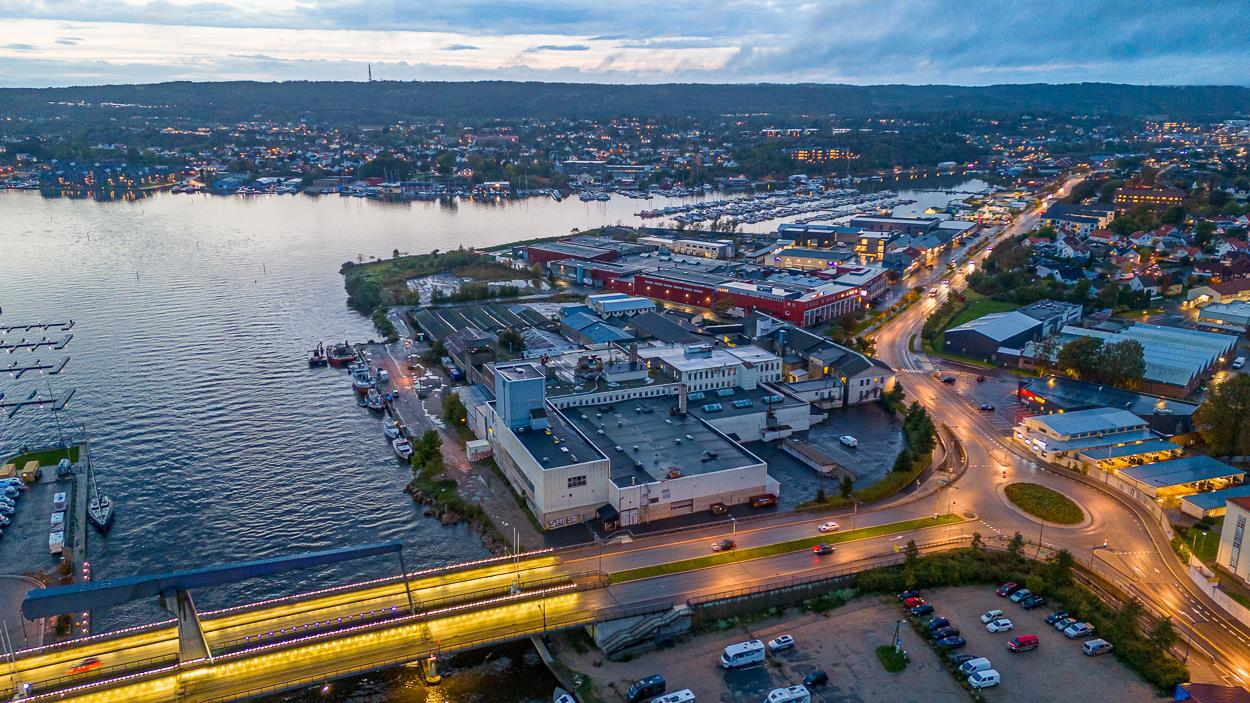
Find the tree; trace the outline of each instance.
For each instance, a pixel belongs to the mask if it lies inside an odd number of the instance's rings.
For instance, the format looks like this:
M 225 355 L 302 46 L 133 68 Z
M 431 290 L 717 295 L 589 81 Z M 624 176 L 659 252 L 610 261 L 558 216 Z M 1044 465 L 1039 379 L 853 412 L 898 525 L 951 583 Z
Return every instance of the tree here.
M 909 539 L 905 547 L 905 564 L 909 565 L 914 565 L 920 554 L 920 551 L 914 539 Z
M 893 465 L 892 470 L 898 472 L 906 472 L 912 469 L 914 462 L 913 455 L 905 446 L 896 457 Z
M 1157 622 L 1148 635 L 1148 639 L 1156 648 L 1162 652 L 1167 652 L 1177 642 L 1177 634 L 1173 624 L 1171 618 L 1163 618 Z
M 1075 557 L 1064 548 L 1055 554 L 1046 571 L 1046 580 L 1049 585 L 1056 588 L 1064 587 L 1070 584 L 1072 579 L 1072 570 L 1075 565 Z
M 1099 353 L 1094 380 L 1115 386 L 1131 389 L 1136 388 L 1144 377 L 1146 366 L 1143 346 L 1137 340 L 1124 340 L 1124 341 L 1103 345 Z
M 1036 355 L 1034 363 L 1039 376 L 1045 376 L 1056 366 L 1055 355 L 1059 348 L 1057 340 L 1054 336 L 1048 336 L 1039 341 L 1036 347 Z
M 1035 574 L 1031 574 L 1026 577 L 1024 584 L 1024 587 L 1031 592 L 1039 594 L 1046 590 L 1047 582 L 1040 576 Z
M 815 495 L 815 502 L 820 503 L 826 502 L 827 498 L 824 488 L 818 488 Z
M 844 475 L 841 480 L 840 485 L 840 496 L 845 499 L 851 497 L 853 490 L 853 484 L 852 479 L 848 476 Z
M 1100 355 L 1102 344 L 1102 340 L 1096 337 L 1080 337 L 1067 343 L 1060 349 L 1057 360 L 1057 365 L 1060 370 L 1075 378 L 1085 378 L 1096 370 Z
M 971 547 L 974 549 L 982 549 L 986 546 L 982 536 L 980 532 L 975 532 L 972 534 Z
M 1007 550 L 1009 553 L 1016 557 L 1021 557 L 1023 553 L 1024 539 L 1020 532 L 1016 532 L 1008 543 Z
M 442 404 L 443 415 L 445 420 L 455 426 L 466 424 L 467 420 L 467 410 L 458 395 L 453 392 L 447 392 L 443 399 Z
M 524 338 L 519 332 L 514 329 L 509 327 L 501 330 L 498 334 L 498 340 L 500 345 L 505 347 L 512 353 L 517 353 L 524 350 L 525 344 Z
M 1235 373 L 1209 390 L 1206 400 L 1195 413 L 1194 420 L 1198 431 L 1212 454 L 1229 456 L 1250 454 L 1250 376 Z

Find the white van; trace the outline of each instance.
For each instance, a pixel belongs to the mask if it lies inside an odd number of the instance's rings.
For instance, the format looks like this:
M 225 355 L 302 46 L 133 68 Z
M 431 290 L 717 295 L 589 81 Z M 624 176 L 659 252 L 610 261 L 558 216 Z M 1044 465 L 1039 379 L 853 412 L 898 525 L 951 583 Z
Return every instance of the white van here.
M 992 669 L 991 663 L 989 659 L 984 657 L 980 657 L 964 662 L 959 668 L 960 673 L 966 677 L 971 674 Z
M 731 669 L 762 662 L 765 658 L 765 645 L 761 640 L 757 639 L 727 646 L 724 650 L 720 660 L 721 668 Z
M 970 687 L 974 689 L 979 689 L 998 686 L 1000 682 L 1000 677 L 998 672 L 992 668 L 986 670 L 973 673 L 967 677 L 967 681 Z
M 684 689 L 651 699 L 651 703 L 695 703 L 696 699 L 695 694 L 689 689 Z
M 1112 644 L 1104 639 L 1097 638 L 1088 640 L 1082 644 L 1082 651 L 1088 656 L 1096 656 L 1111 651 L 1113 648 Z
M 1233 369 L 1241 369 L 1245 364 L 1246 360 L 1244 356 L 1239 356 L 1234 359 L 1232 366 Z
M 810 693 L 806 687 L 802 685 L 795 685 L 784 688 L 773 689 L 768 695 L 763 703 L 810 703 L 811 699 Z

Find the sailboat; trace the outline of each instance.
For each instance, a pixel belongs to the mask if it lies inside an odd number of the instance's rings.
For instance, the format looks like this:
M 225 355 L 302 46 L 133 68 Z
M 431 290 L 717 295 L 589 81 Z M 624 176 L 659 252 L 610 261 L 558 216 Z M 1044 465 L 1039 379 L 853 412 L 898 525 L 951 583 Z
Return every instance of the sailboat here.
M 87 516 L 92 525 L 102 533 L 107 533 L 111 527 L 114 517 L 114 505 L 111 499 L 100 491 L 89 457 L 88 456 L 87 469 L 90 494 L 90 500 L 87 507 Z

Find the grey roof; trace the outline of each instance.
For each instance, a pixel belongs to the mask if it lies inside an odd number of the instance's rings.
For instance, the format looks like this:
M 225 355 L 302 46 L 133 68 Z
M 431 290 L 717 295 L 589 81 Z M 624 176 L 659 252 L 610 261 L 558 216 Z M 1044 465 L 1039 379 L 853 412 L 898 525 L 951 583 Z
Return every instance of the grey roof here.
M 1227 355 L 1236 347 L 1238 337 L 1232 335 L 1139 323 L 1115 332 L 1066 326 L 1060 333 L 1064 343 L 1080 336 L 1098 337 L 1106 343 L 1115 343 L 1129 339 L 1141 342 L 1147 367 L 1144 376 L 1147 381 L 1183 386 L 1218 363 L 1219 357 Z
M 1024 380 L 1022 388 L 1061 406 L 1068 410 L 1079 409 L 1083 406 L 1117 408 L 1127 410 L 1143 418 L 1155 414 L 1184 417 L 1191 415 L 1197 410 L 1197 404 L 1079 381 L 1060 376 Z
M 1182 501 L 1190 504 L 1204 511 L 1211 510 L 1223 507 L 1229 498 L 1244 497 L 1250 496 L 1250 485 L 1242 485 L 1215 491 L 1200 493 L 1182 497 Z
M 1176 486 L 1194 482 L 1214 479 L 1244 476 L 1245 471 L 1224 463 L 1205 455 L 1200 455 L 1121 469 L 1120 474 L 1136 481 L 1156 488 Z
M 544 469 L 561 467 L 600 459 L 604 456 L 592 445 L 582 433 L 575 429 L 557 409 L 548 404 L 546 414 L 549 426 L 546 430 L 518 429 L 513 432 L 528 451 Z
M 1105 446 L 1082 451 L 1082 455 L 1091 460 L 1102 460 L 1120 458 L 1160 452 L 1181 450 L 1181 446 L 1165 440 L 1151 440 L 1147 441 L 1116 446 Z
M 661 314 L 653 311 L 649 311 L 634 316 L 628 321 L 628 325 L 655 338 L 667 343 L 685 344 L 696 343 L 704 340 L 679 325 Z
M 1110 408 L 1092 408 L 1086 410 L 1048 415 L 1037 419 L 1058 434 L 1064 436 L 1122 431 L 1144 427 L 1148 424 L 1137 416 L 1125 410 Z
M 990 339 L 1000 343 L 1018 335 L 1038 328 L 1041 324 L 1037 319 L 1017 311 L 1010 311 L 988 314 L 974 320 L 969 321 L 948 330 L 946 334 L 964 332 L 976 332 Z

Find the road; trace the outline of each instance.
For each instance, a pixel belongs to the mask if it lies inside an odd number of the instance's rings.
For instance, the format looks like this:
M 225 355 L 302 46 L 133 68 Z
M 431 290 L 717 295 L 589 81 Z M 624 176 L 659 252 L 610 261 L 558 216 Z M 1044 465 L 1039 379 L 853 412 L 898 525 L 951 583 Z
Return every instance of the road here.
M 1171 616 L 1179 631 L 1228 674 L 1229 681 L 1242 685 L 1250 681 L 1250 629 L 1221 613 L 1220 609 L 1194 586 L 1173 555 L 1160 528 L 1149 513 L 1129 499 L 1068 474 L 1042 466 L 1011 443 L 1003 427 L 996 427 L 992 416 L 980 412 L 961 395 L 961 390 L 976 383 L 974 373 L 944 370 L 941 374 L 956 376 L 955 384 L 942 383 L 934 374 L 943 364 L 911 350 L 913 338 L 918 349 L 920 329 L 924 320 L 944 299 L 926 298 L 881 329 L 876 337 L 878 357 L 895 369 L 910 397 L 923 403 L 937 422 L 947 425 L 967 451 L 968 471 L 948 492 L 958 509 L 974 510 L 992 534 L 1020 533 L 1069 550 L 1083 563 L 1091 564 L 1127 591 L 1138 596 L 1152 611 Z M 1025 481 L 1043 484 L 1071 497 L 1084 507 L 1091 519 L 1075 527 L 1044 525 L 1015 509 L 1001 492 L 1006 483 Z M 1035 228 L 1040 209 L 1025 214 L 996 236 L 995 242 Z M 950 291 L 957 291 L 966 284 L 963 264 L 950 282 Z M 1076 181 L 1069 181 L 1059 193 L 1066 192 Z

